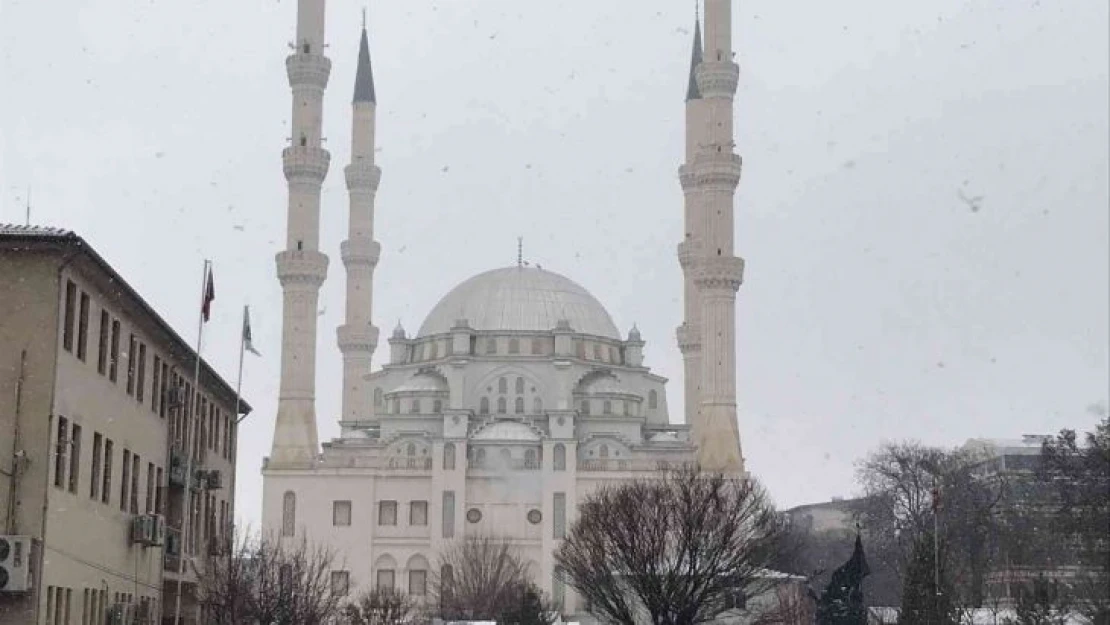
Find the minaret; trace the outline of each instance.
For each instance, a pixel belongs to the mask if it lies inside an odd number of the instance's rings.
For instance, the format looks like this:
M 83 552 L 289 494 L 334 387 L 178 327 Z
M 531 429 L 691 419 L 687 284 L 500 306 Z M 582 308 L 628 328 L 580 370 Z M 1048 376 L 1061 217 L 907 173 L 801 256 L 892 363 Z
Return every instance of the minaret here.
M 734 152 L 733 127 L 734 97 L 738 86 L 739 68 L 733 61 L 731 34 L 731 0 L 705 0 L 705 48 L 702 60 L 695 70 L 701 110 L 697 120 L 695 135 L 703 133 L 686 174 L 689 179 L 686 186 L 692 186 L 700 228 L 695 228 L 696 241 L 692 272 L 701 314 L 697 319 L 701 349 L 698 396 L 699 411 L 692 423 L 699 462 L 704 469 L 734 474 L 744 474 L 744 465 L 737 422 L 736 381 L 735 299 L 743 276 L 744 260 L 734 255 L 734 200 L 741 173 L 741 158 Z
M 684 360 L 684 371 L 685 423 L 691 425 L 695 423 L 700 405 L 699 397 L 701 360 L 701 347 L 699 318 L 701 313 L 699 296 L 694 281 L 694 267 L 699 243 L 703 237 L 702 212 L 698 210 L 699 195 L 693 174 L 693 160 L 696 155 L 698 146 L 704 143 L 704 129 L 705 103 L 702 99 L 696 78 L 697 67 L 701 64 L 703 55 L 700 16 L 696 16 L 688 86 L 686 97 L 686 113 L 685 162 L 678 171 L 684 194 L 684 238 L 678 247 L 678 257 L 684 276 L 684 320 L 677 330 L 677 341 Z
M 353 421 L 369 418 L 371 411 L 371 394 L 364 377 L 371 372 L 371 359 L 377 344 L 379 331 L 371 322 L 373 273 L 380 255 L 380 244 L 373 240 L 374 224 L 374 203 L 382 171 L 375 163 L 376 99 L 364 12 L 353 99 L 351 162 L 344 170 L 349 194 L 349 212 L 348 239 L 341 244 L 341 256 L 347 272 L 345 324 L 337 329 L 338 343 L 343 359 L 342 420 Z
M 328 259 L 319 249 L 320 193 L 330 162 L 330 155 L 322 146 L 322 102 L 332 63 L 324 56 L 325 0 L 298 0 L 297 32 L 294 52 L 286 59 L 287 73 L 293 96 L 291 145 L 283 151 L 283 167 L 288 186 L 287 245 L 276 257 L 278 278 L 283 288 L 283 322 L 280 390 L 270 466 L 310 464 L 317 456 L 318 440 L 315 416 L 315 376 L 318 293 L 327 273 Z

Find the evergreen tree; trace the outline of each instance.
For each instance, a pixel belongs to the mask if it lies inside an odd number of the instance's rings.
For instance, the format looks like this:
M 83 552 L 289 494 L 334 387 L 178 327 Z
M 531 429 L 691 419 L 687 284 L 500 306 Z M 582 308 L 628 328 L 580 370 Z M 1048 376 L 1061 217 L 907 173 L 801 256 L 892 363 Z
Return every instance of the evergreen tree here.
M 817 625 L 864 625 L 868 622 L 862 587 L 862 581 L 870 572 L 863 550 L 861 536 L 857 534 L 854 551 L 849 560 L 834 572 L 828 585 L 820 598 L 817 610 Z
M 944 565 L 943 550 L 937 567 L 935 555 L 937 552 L 932 533 L 924 533 L 915 541 L 906 576 L 904 580 L 899 621 L 899 625 L 957 625 L 959 620 L 954 605 L 952 590 L 948 581 Z

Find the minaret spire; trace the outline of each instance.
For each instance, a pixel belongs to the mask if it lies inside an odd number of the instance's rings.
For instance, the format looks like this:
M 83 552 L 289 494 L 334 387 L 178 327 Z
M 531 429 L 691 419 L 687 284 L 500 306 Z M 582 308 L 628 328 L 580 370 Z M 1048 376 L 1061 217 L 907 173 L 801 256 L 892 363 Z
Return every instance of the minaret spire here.
M 693 45 L 689 77 L 688 88 L 686 97 L 687 101 L 701 98 L 701 94 L 696 79 L 696 70 L 703 60 L 703 51 L 700 12 L 697 2 L 695 2 L 695 24 Z
M 744 261 L 734 255 L 734 200 L 741 173 L 741 158 L 734 153 L 733 128 L 733 102 L 738 84 L 739 68 L 732 60 L 731 29 L 731 0 L 705 0 L 705 50 L 693 67 L 699 98 L 687 100 L 687 163 L 679 170 L 686 198 L 686 238 L 678 250 L 685 277 L 686 321 L 677 334 L 686 365 L 686 415 L 698 447 L 698 461 L 703 469 L 732 474 L 745 473 L 737 420 L 736 398 L 735 297 L 742 280 Z
M 374 240 L 375 200 L 381 177 L 381 171 L 375 162 L 376 102 L 364 9 L 352 108 L 352 129 L 351 162 L 344 170 L 349 199 L 348 238 L 341 245 L 341 256 L 346 269 L 346 310 L 345 323 L 337 329 L 337 342 L 343 358 L 342 420 L 347 421 L 365 420 L 372 417 L 372 394 L 365 378 L 371 371 L 373 354 L 378 343 L 379 331 L 372 323 L 373 274 L 380 256 L 380 244 Z
M 322 146 L 322 108 L 324 91 L 329 79 L 331 63 L 324 55 L 325 17 L 325 0 L 298 0 L 295 51 L 285 60 L 293 98 L 292 144 L 283 151 L 283 170 L 288 183 L 287 248 L 276 256 L 277 274 L 283 290 L 283 318 L 280 390 L 270 466 L 300 466 L 313 463 L 318 452 L 318 438 L 315 417 L 315 380 L 318 290 L 326 278 L 328 259 L 319 249 L 320 193 L 330 162 L 330 155 Z

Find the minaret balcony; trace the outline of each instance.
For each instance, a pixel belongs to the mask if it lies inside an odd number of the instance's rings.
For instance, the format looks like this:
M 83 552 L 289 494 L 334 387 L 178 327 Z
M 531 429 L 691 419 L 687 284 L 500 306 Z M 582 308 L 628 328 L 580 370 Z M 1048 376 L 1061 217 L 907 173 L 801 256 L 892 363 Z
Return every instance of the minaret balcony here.
M 683 165 L 679 167 L 679 178 L 682 189 L 687 192 L 696 189 L 696 178 L 694 168 L 689 165 Z
M 691 167 L 695 185 L 700 188 L 713 187 L 725 187 L 733 189 L 738 185 L 742 172 L 742 160 L 740 156 L 731 152 L 732 146 L 728 146 L 728 151 L 709 148 L 703 150 L 695 156 L 694 161 Z
M 700 329 L 696 324 L 684 323 L 676 328 L 676 335 L 677 343 L 681 353 L 688 354 L 700 351 L 701 347 Z
M 688 239 L 678 244 L 677 251 L 680 266 L 685 270 L 693 266 L 695 262 L 701 246 L 694 240 Z
M 330 155 L 328 151 L 321 148 L 308 146 L 291 146 L 283 149 L 283 169 L 287 181 L 303 181 L 321 183 L 325 179 L 330 163 Z
M 327 273 L 328 261 L 327 256 L 317 251 L 297 250 L 280 251 L 276 256 L 277 272 L 279 281 L 283 287 L 297 284 L 314 286 L 318 288 L 324 281 Z
M 702 290 L 726 290 L 737 291 L 742 282 L 745 264 L 743 258 L 728 256 L 710 256 L 700 260 L 695 273 L 695 284 Z
M 341 258 L 345 266 L 360 265 L 365 265 L 376 266 L 379 260 L 381 251 L 381 247 L 379 243 L 375 241 L 362 239 L 356 239 L 341 242 Z
M 696 78 L 699 90 L 703 98 L 732 98 L 737 90 L 739 79 L 739 67 L 736 63 L 729 61 L 704 61 L 696 68 Z
M 359 163 L 346 166 L 344 170 L 348 191 L 361 190 L 377 191 L 379 185 L 382 173 L 379 166 Z
M 378 343 L 379 329 L 371 325 L 348 325 L 337 327 L 337 342 L 341 353 L 354 355 L 361 354 L 369 355 L 374 352 Z
M 326 87 L 330 76 L 331 62 L 327 57 L 317 54 L 310 54 L 299 53 L 288 56 L 286 60 L 287 73 L 289 82 L 292 88 L 305 87 L 315 88 L 323 91 Z

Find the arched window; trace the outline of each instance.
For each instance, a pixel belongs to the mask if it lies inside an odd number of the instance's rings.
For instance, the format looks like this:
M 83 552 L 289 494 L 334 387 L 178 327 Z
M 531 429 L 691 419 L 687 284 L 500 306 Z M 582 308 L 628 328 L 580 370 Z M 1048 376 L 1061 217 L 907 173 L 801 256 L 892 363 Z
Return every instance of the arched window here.
M 599 448 L 599 458 L 609 458 L 609 448 L 607 444 L 602 444 Z
M 438 343 L 434 341 L 428 344 L 427 349 L 427 355 L 428 359 L 436 359 L 438 356 Z
M 294 536 L 296 523 L 296 497 L 294 492 L 290 491 L 286 491 L 283 496 L 282 523 L 282 536 Z
M 586 352 L 585 343 L 580 340 L 575 342 L 575 348 L 577 357 L 584 360 L 586 357 Z
M 453 578 L 453 567 L 449 564 L 445 564 L 441 567 L 440 580 L 440 588 L 441 594 L 449 594 L 454 581 Z
M 476 453 L 476 463 L 479 468 L 485 466 L 486 458 L 486 450 L 483 448 L 479 448 Z
M 614 363 L 618 363 L 619 365 L 620 359 L 619 352 L 617 347 L 611 345 L 610 350 L 610 361 Z
M 558 442 L 553 448 L 553 467 L 555 471 L 566 471 L 566 449 L 564 445 Z
M 495 338 L 488 338 L 486 344 L 486 354 L 497 354 L 497 342 Z
M 412 400 L 410 411 L 413 414 L 419 414 L 421 411 L 421 404 L 420 399 L 417 398 Z
M 625 416 L 629 416 L 632 414 L 630 408 L 631 402 L 627 401 L 622 401 L 622 411 Z
M 505 397 L 498 397 L 497 412 L 500 414 L 507 414 L 507 405 Z
M 510 338 L 509 343 L 508 350 L 510 354 L 518 354 L 520 350 L 520 344 L 518 338 Z
M 533 397 L 533 413 L 538 415 L 543 413 L 543 407 L 542 400 L 539 396 Z
M 608 415 L 612 414 L 612 402 L 609 400 L 603 400 L 603 414 Z
M 507 385 L 507 378 L 501 377 L 498 381 L 498 392 L 502 394 L 507 393 L 508 386 Z
M 515 414 L 524 414 L 525 408 L 524 398 L 518 395 L 515 400 L 514 410 Z
M 490 403 L 488 397 L 482 397 L 480 400 L 480 408 L 479 410 L 480 414 L 489 414 L 490 410 Z
M 453 443 L 445 443 L 443 450 L 443 469 L 448 470 L 453 470 L 455 467 L 455 447 Z
M 512 456 L 511 451 L 507 448 L 502 448 L 499 454 L 502 460 L 506 461 L 511 460 Z
M 383 392 L 381 388 L 374 388 L 373 399 L 375 407 L 381 407 L 383 400 Z
M 593 348 L 593 355 L 595 360 L 602 360 L 602 345 L 594 343 Z
M 531 469 L 538 468 L 536 451 L 532 449 L 525 450 L 525 464 L 526 468 Z
M 523 394 L 525 387 L 525 380 L 521 377 L 517 377 L 515 381 L 515 394 Z
M 442 400 L 436 399 L 433 403 L 433 413 L 437 414 L 441 413 L 442 409 Z
M 414 457 L 416 450 L 414 443 L 408 443 L 406 447 L 406 455 L 410 457 Z
M 531 354 L 536 355 L 543 355 L 543 348 L 542 339 L 538 338 L 534 338 L 531 343 Z
M 648 409 L 656 409 L 658 404 L 658 396 L 657 391 L 653 389 L 649 391 L 648 398 Z
M 590 415 L 590 404 L 589 400 L 582 400 L 580 410 L 581 414 L 586 415 Z

